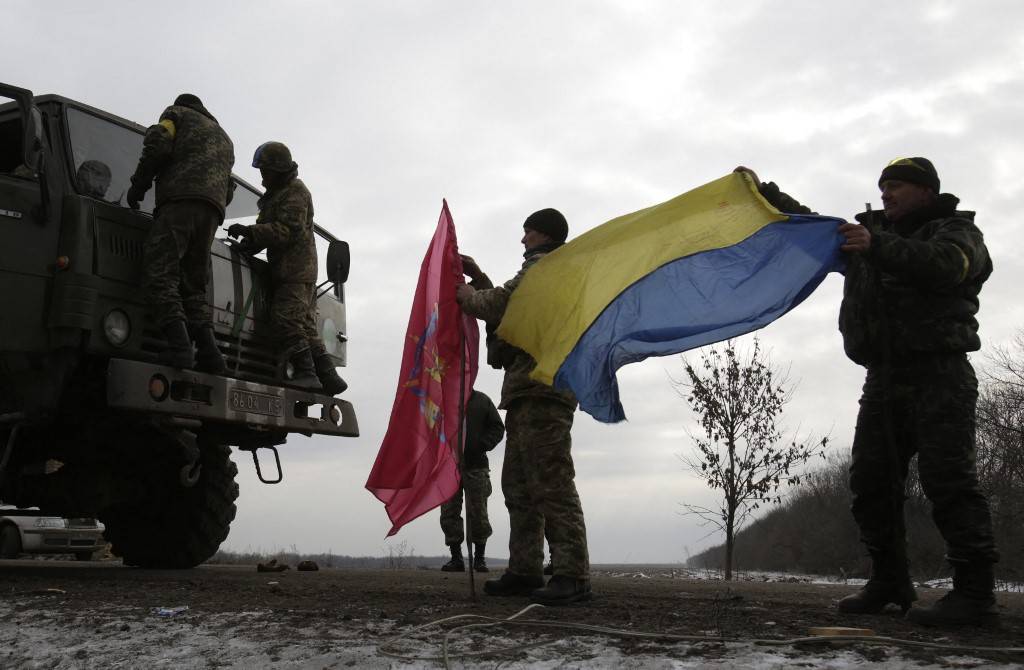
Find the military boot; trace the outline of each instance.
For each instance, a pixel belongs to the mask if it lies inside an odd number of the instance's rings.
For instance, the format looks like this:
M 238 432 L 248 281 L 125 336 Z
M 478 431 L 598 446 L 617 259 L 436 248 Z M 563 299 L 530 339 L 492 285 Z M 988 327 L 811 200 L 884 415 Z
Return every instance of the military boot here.
M 500 578 L 488 580 L 484 583 L 484 590 L 488 595 L 499 596 L 528 596 L 545 585 L 541 575 L 527 576 L 520 575 L 506 571 Z
M 450 545 L 451 557 L 448 563 L 441 566 L 441 570 L 447 572 L 465 572 L 465 564 L 461 552 L 461 544 L 456 545 Z
M 872 553 L 872 569 L 868 582 L 856 593 L 841 599 L 838 603 L 839 612 L 849 614 L 879 614 L 890 602 L 898 605 L 902 612 L 906 612 L 917 598 L 905 559 L 897 559 L 893 554 Z
M 563 575 L 556 575 L 551 577 L 547 586 L 534 590 L 531 595 L 531 600 L 536 603 L 552 606 L 562 605 L 591 600 L 593 596 L 589 580 Z
M 339 395 L 347 389 L 348 385 L 340 376 L 337 372 L 334 364 L 329 355 L 325 353 L 318 356 L 314 359 L 316 375 L 321 383 L 325 392 L 333 396 Z
M 315 372 L 312 356 L 308 348 L 292 355 L 289 360 L 293 369 L 291 377 L 291 386 L 320 392 L 323 388 Z
M 194 366 L 193 349 L 188 334 L 186 323 L 183 319 L 177 319 L 159 327 L 167 345 L 164 350 L 159 353 L 158 360 L 160 364 L 180 369 L 190 369 Z
M 906 614 L 909 620 L 920 625 L 946 627 L 971 626 L 998 627 L 1000 614 L 994 595 L 995 580 L 992 563 L 957 561 L 950 560 L 954 568 L 953 589 L 931 606 L 915 606 Z
M 196 369 L 209 374 L 222 375 L 226 373 L 227 367 L 224 357 L 218 347 L 212 326 L 204 326 L 196 332 L 195 340 L 197 349 L 196 358 Z
M 485 543 L 477 543 L 475 546 L 473 565 L 473 571 L 484 573 L 490 572 L 485 560 Z

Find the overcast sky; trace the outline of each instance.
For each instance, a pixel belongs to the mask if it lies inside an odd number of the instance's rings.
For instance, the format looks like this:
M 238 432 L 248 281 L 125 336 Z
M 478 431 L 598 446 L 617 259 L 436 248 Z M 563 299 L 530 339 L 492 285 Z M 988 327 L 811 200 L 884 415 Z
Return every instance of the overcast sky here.
M 614 217 L 662 202 L 746 164 L 820 213 L 851 219 L 868 202 L 880 207 L 877 180 L 881 168 L 895 156 L 926 156 L 936 164 L 944 191 L 960 196 L 962 209 L 976 210 L 996 268 L 983 293 L 980 319 L 985 347 L 1008 341 L 1023 319 L 1018 286 L 1024 275 L 1019 247 L 1013 242 L 1024 194 L 1024 5 L 1017 0 L 824 2 L 817 0 L 714 2 L 576 0 L 351 2 L 339 0 L 144 3 L 8 0 L 3 3 L 3 81 L 37 92 L 61 94 L 149 126 L 182 91 L 199 95 L 236 144 L 236 174 L 258 185 L 250 155 L 265 140 L 288 144 L 314 199 L 318 222 L 351 244 L 353 260 L 348 296 L 349 367 L 343 370 L 363 433 L 358 439 L 294 438 L 281 448 L 285 480 L 274 487 L 258 483 L 249 454 L 235 452 L 242 494 L 225 549 L 369 555 L 447 553 L 434 511 L 385 540 L 390 525 L 382 504 L 363 488 L 386 428 L 395 393 L 408 316 L 421 262 L 446 197 L 454 219 L 462 252 L 473 255 L 496 283 L 511 277 L 521 264 L 522 221 L 537 208 L 556 207 L 568 217 L 571 238 Z M 628 422 L 609 427 L 577 412 L 573 451 L 593 562 L 678 562 L 722 539 L 681 513 L 680 502 L 710 502 L 705 485 L 685 472 L 678 456 L 692 450 L 685 428 L 694 421 L 669 382 L 684 369 L 677 356 L 630 365 L 618 375 Z M 836 325 L 842 280 L 832 275 L 807 302 L 758 334 L 773 360 L 799 382 L 784 424 L 802 433 L 830 434 L 836 450 L 849 448 L 863 371 L 845 359 Z M 502 445 L 493 453 L 490 556 L 507 556 L 508 519 L 499 488 Z M 501 374 L 484 366 L 476 387 L 498 399 Z

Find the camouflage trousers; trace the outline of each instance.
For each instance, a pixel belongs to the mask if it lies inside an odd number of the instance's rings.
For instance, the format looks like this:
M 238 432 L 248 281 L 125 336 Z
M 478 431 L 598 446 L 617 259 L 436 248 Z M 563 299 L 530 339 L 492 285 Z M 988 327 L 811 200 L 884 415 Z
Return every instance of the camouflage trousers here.
M 506 412 L 506 441 L 501 486 L 510 518 L 509 572 L 523 576 L 541 576 L 545 560 L 544 547 L 545 535 L 549 543 L 554 574 L 589 579 L 589 557 L 583 511 L 574 481 L 575 473 L 571 452 L 571 428 L 575 408 L 545 398 L 523 397 L 511 401 Z
M 271 308 L 271 319 L 277 338 L 279 352 L 287 359 L 293 355 L 308 348 L 314 358 L 327 352 L 316 326 L 316 287 L 314 283 L 296 282 L 279 283 L 274 287 Z
M 932 506 L 932 517 L 945 541 L 949 559 L 992 563 L 999 560 L 988 501 L 978 482 L 975 459 L 975 411 L 978 394 L 977 378 L 966 354 L 906 357 L 894 363 L 888 372 L 881 366 L 869 366 L 862 394 L 853 445 L 850 478 L 853 515 L 859 527 L 861 539 L 872 552 L 889 553 L 900 549 L 905 541 L 900 531 L 903 526 L 904 491 L 910 459 L 917 453 L 921 485 Z
M 212 325 L 212 309 L 207 297 L 207 285 L 210 277 L 211 247 L 215 234 L 223 219 L 222 213 L 212 204 L 199 199 L 183 199 L 164 202 L 156 210 L 151 228 L 143 247 L 143 273 L 141 287 L 144 300 L 149 306 L 158 327 L 179 319 L 186 320 L 190 334 L 206 325 Z
M 462 485 L 453 497 L 441 506 L 440 525 L 445 537 L 445 545 L 450 546 L 461 545 L 465 540 L 465 526 L 461 515 L 465 490 L 466 513 L 469 523 L 471 540 L 475 544 L 484 543 L 492 534 L 492 528 L 489 520 L 487 503 L 492 491 L 489 470 L 486 468 L 466 469 L 463 474 Z

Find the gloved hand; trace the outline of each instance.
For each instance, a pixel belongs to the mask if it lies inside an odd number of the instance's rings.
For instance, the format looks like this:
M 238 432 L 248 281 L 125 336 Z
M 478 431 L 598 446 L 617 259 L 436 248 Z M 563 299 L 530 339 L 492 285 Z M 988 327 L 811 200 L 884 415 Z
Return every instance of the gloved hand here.
M 471 280 L 475 280 L 479 278 L 484 274 L 478 264 L 472 257 L 463 254 L 459 254 L 463 264 L 463 271 L 466 276 L 470 277 Z
M 129 188 L 126 195 L 126 200 L 131 210 L 140 210 L 140 202 L 144 199 L 147 188 L 146 190 L 141 187 L 134 184 Z
M 228 234 L 230 237 L 243 239 L 251 236 L 248 226 L 238 223 L 234 223 L 229 226 L 228 230 Z

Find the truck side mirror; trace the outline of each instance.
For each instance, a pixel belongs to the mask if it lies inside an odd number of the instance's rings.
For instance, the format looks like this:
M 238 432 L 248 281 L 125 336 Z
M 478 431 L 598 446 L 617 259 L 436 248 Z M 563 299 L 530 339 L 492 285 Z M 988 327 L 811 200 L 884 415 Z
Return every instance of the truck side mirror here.
M 348 279 L 350 268 L 350 250 L 347 242 L 339 240 L 335 240 L 330 242 L 327 253 L 326 268 L 326 275 L 328 280 L 338 285 L 344 284 Z

